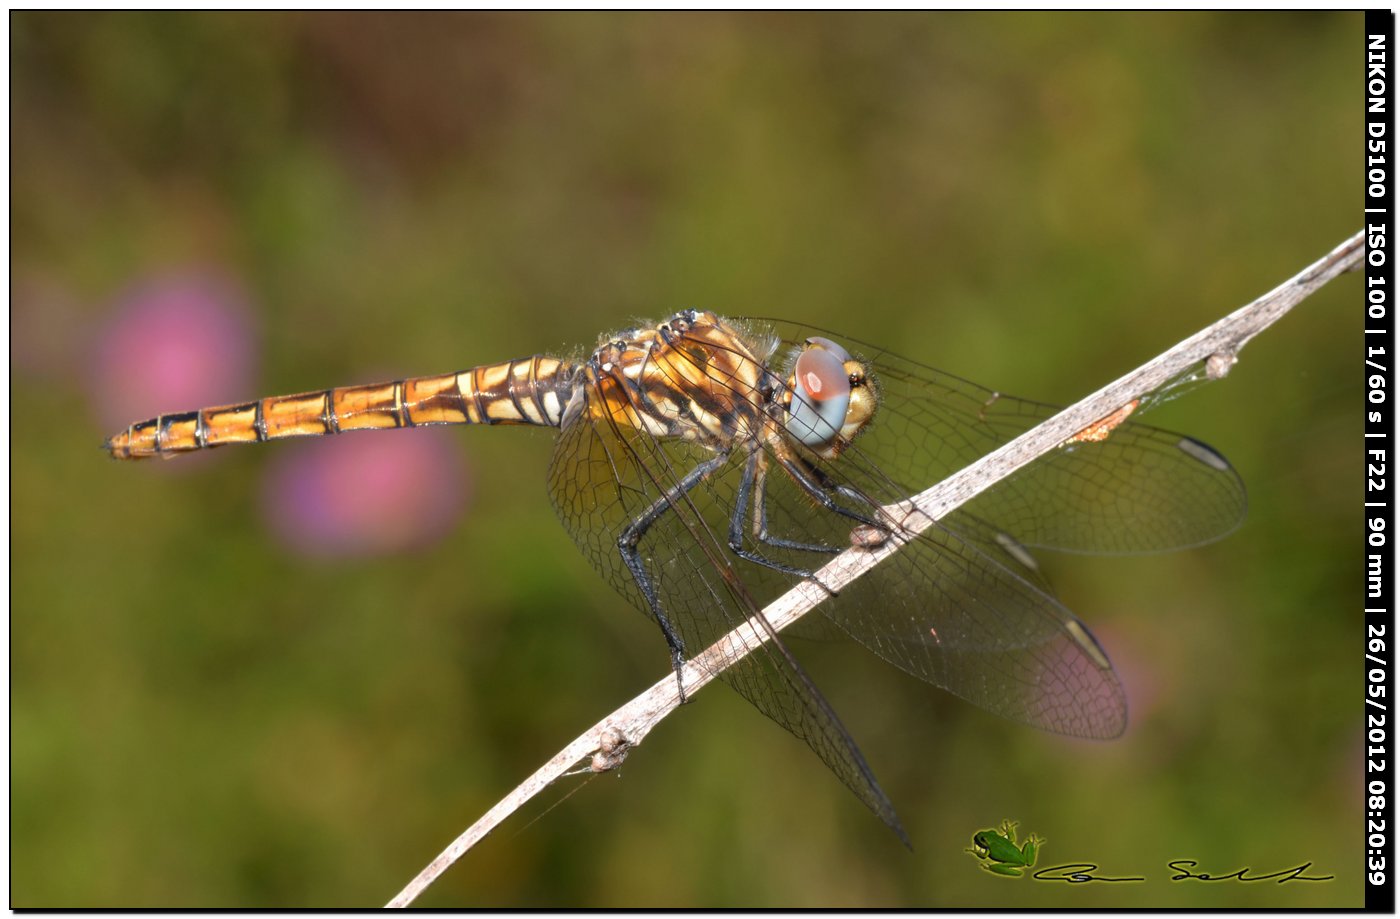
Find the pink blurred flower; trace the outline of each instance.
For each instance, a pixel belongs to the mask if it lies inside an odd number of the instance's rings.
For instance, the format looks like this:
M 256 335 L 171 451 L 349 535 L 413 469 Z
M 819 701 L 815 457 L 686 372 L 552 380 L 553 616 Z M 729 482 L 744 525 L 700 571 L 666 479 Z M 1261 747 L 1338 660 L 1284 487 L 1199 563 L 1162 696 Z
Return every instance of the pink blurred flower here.
M 275 535 L 294 551 L 307 556 L 325 558 L 385 554 L 410 550 L 438 540 L 450 530 L 464 508 L 468 492 L 468 472 L 457 440 L 450 432 L 434 428 L 347 434 L 283 447 L 266 479 L 263 494 L 263 513 Z
M 247 301 L 234 283 L 214 275 L 193 273 L 155 278 L 122 295 L 96 340 L 90 388 L 96 413 L 107 435 L 127 424 L 162 414 L 246 400 L 257 394 L 250 392 L 256 356 Z

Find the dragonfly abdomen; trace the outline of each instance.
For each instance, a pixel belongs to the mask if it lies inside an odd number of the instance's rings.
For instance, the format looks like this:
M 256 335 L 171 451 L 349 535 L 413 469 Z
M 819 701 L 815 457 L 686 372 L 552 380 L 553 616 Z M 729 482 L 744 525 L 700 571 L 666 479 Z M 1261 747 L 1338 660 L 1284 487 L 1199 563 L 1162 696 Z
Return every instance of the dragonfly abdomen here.
M 341 433 L 349 431 L 445 424 L 513 424 L 558 426 L 574 385 L 576 366 L 551 357 L 539 356 L 477 367 L 461 372 L 267 398 L 245 403 L 162 415 L 132 425 L 107 441 L 106 448 L 115 459 L 167 456 L 217 446 Z

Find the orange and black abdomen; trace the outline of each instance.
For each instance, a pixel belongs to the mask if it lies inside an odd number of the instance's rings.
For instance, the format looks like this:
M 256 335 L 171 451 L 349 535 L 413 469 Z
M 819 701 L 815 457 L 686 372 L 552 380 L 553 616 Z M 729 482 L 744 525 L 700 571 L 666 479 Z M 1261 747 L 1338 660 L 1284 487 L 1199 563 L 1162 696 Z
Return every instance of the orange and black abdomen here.
M 362 430 L 444 424 L 517 424 L 558 426 L 574 386 L 575 366 L 551 357 L 537 356 L 454 373 L 262 399 L 246 403 L 164 415 L 134 424 L 108 440 L 105 446 L 115 459 L 165 456 L 234 443 L 256 443 L 287 438 L 316 436 Z

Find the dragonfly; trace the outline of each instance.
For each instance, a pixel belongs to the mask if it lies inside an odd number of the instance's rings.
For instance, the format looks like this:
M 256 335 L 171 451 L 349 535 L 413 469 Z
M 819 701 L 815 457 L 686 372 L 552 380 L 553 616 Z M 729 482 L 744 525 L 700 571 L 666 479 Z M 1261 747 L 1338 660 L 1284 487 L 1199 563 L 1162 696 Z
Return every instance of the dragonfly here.
M 751 704 L 806 743 L 849 788 L 907 844 L 898 816 L 850 733 L 760 610 L 840 552 L 900 540 L 900 550 L 840 591 L 828 590 L 816 625 L 795 623 L 797 634 L 849 637 L 905 672 L 995 713 L 1054 733 L 1097 739 L 1117 738 L 1127 727 L 1127 699 L 1107 654 L 1087 626 L 1059 601 L 1030 548 L 1101 554 L 1144 553 L 1197 546 L 1225 536 L 1244 519 L 1245 486 L 1225 457 L 1199 440 L 1127 420 L 1138 404 L 1130 403 L 963 506 L 915 532 L 887 510 L 1053 415 L 1057 407 L 1002 394 L 856 339 L 780 319 L 725 319 L 711 312 L 690 310 L 603 337 L 590 354 L 574 359 L 537 355 L 445 374 L 331 389 L 162 415 L 131 425 L 105 442 L 115 459 L 167 457 L 220 446 L 383 429 L 452 424 L 529 425 L 559 428 L 548 473 L 548 495 L 566 530 L 601 576 L 660 627 L 678 678 L 686 660 L 747 621 L 761 625 L 715 670 Z

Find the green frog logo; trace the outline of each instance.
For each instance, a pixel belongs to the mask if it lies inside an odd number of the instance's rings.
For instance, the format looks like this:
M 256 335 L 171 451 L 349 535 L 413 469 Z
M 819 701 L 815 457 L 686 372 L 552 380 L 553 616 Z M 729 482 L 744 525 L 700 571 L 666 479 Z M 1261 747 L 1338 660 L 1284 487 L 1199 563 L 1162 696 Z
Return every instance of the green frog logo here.
M 1008 877 L 1021 877 L 1024 870 L 1035 865 L 1039 848 L 1045 844 L 1045 840 L 1031 833 L 1023 844 L 1018 847 L 1015 832 L 1016 823 L 1009 820 L 1004 820 L 997 830 L 986 829 L 975 833 L 972 838 L 972 846 L 965 850 L 983 861 L 982 868 L 995 874 Z

